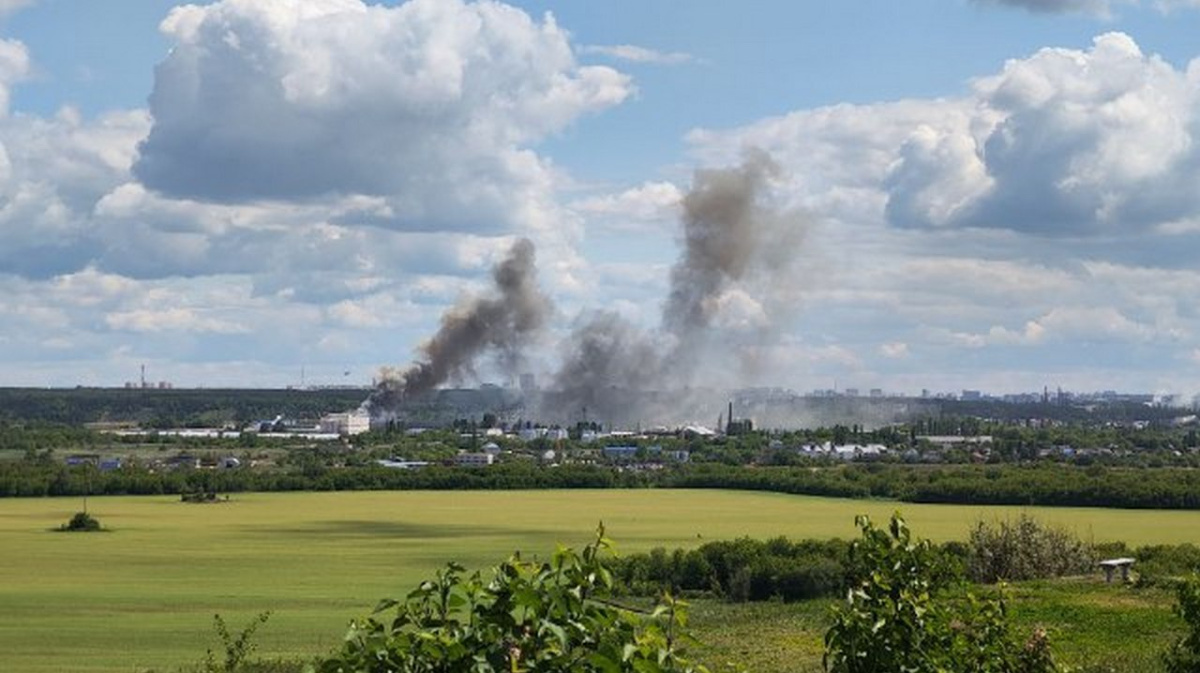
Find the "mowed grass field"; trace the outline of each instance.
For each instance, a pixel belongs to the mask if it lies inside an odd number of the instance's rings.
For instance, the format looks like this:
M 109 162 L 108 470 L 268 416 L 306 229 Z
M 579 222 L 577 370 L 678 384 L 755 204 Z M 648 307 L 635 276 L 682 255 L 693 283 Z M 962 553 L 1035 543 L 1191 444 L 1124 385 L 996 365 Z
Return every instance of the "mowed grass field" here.
M 213 614 L 219 613 L 237 628 L 261 610 L 274 612 L 256 638 L 263 656 L 316 655 L 337 646 L 350 618 L 366 614 L 381 597 L 402 597 L 415 584 L 452 559 L 474 568 L 488 567 L 518 549 L 526 556 L 548 555 L 558 543 L 582 546 L 602 520 L 621 551 L 642 551 L 655 547 L 695 546 L 707 540 L 739 537 L 852 538 L 854 515 L 865 512 L 881 522 L 899 508 L 918 535 L 936 540 L 963 539 L 973 521 L 1031 514 L 1043 522 L 1065 526 L 1088 540 L 1123 540 L 1131 544 L 1200 542 L 1200 512 L 917 505 L 745 492 L 696 490 L 449 492 L 379 492 L 236 494 L 229 503 L 194 505 L 169 496 L 90 498 L 88 508 L 111 532 L 75 535 L 51 531 L 81 507 L 80 499 L 0 499 L 0 671 L 115 671 L 168 670 L 201 660 L 207 647 L 219 647 L 211 628 Z

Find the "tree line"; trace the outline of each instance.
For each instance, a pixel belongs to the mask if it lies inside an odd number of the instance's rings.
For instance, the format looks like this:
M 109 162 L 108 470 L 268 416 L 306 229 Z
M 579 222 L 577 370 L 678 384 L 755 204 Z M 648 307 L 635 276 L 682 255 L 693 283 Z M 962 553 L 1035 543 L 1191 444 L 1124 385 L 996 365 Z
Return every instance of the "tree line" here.
M 818 468 L 729 466 L 717 464 L 688 465 L 669 470 L 633 471 L 605 465 L 568 464 L 546 467 L 530 461 L 501 463 L 481 469 L 434 465 L 408 471 L 369 464 L 336 468 L 317 461 L 298 461 L 285 469 L 197 469 L 153 470 L 137 465 L 103 472 L 90 465 L 67 466 L 42 453 L 0 462 L 0 497 L 163 494 L 197 492 L 382 490 L 498 490 L 560 488 L 683 488 L 749 490 L 851 498 L 877 498 L 923 503 L 1028 505 L 1171 509 L 1200 509 L 1200 471 L 1178 468 L 1081 468 L 1059 465 L 916 466 L 873 464 Z
M 317 418 L 324 414 L 357 408 L 370 394 L 370 389 L 317 389 L 313 390 L 285 389 L 200 389 L 82 388 L 72 389 L 0 388 L 0 420 L 9 422 L 62 424 L 78 426 L 98 422 L 134 422 L 150 428 L 179 427 L 219 427 L 227 423 L 242 424 L 281 415 L 291 418 Z

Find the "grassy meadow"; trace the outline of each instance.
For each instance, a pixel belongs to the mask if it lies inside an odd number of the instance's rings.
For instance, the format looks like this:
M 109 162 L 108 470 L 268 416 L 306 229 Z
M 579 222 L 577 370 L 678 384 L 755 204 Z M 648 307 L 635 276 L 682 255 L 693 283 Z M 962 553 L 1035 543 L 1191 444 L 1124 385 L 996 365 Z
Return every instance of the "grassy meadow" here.
M 399 596 L 451 559 L 475 568 L 491 565 L 517 549 L 528 556 L 549 553 L 557 543 L 583 545 L 602 519 L 621 551 L 641 551 L 657 546 L 694 546 L 706 540 L 738 537 L 853 538 L 853 517 L 862 512 L 882 521 L 899 507 L 918 535 L 938 540 L 962 539 L 974 520 L 1009 517 L 1023 512 L 1096 541 L 1123 540 L 1131 544 L 1200 542 L 1200 512 L 918 505 L 731 491 L 607 491 L 383 492 L 235 494 L 229 503 L 185 505 L 172 496 L 89 498 L 88 508 L 111 532 L 75 535 L 51 531 L 81 507 L 80 499 L 0 499 L 0 671 L 136 671 L 199 662 L 207 647 L 218 647 L 211 628 L 212 614 L 221 613 L 236 629 L 261 610 L 274 612 L 256 638 L 263 656 L 316 655 L 338 645 L 348 619 L 366 613 L 381 597 Z M 717 616 L 694 615 L 700 631 L 737 633 L 737 620 L 752 628 L 725 647 L 718 636 L 713 656 L 723 658 L 754 647 L 755 619 L 779 625 L 794 615 L 797 629 L 778 631 L 779 643 L 811 657 L 819 649 L 820 615 L 811 607 L 714 607 Z M 1169 619 L 1162 597 L 1150 597 L 1148 609 Z

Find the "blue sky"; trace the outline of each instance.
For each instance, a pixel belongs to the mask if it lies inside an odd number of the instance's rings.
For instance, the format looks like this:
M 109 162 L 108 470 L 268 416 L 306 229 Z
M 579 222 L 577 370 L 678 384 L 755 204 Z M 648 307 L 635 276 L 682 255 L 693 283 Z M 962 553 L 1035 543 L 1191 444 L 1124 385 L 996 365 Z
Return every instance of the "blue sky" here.
M 783 261 L 727 282 L 712 299 L 710 327 L 737 358 L 696 362 L 696 385 L 776 385 L 803 391 L 833 387 L 951 390 L 1119 389 L 1193 394 L 1200 390 L 1200 275 L 1194 262 L 1200 236 L 1200 10 L 1195 0 L 878 0 L 859 2 L 676 2 L 664 1 L 463 3 L 454 0 L 375 4 L 351 0 L 231 0 L 182 8 L 157 0 L 0 0 L 0 90 L 8 95 L 0 127 L 0 385 L 121 385 L 146 364 L 149 377 L 185 385 L 282 386 L 299 382 L 366 383 L 384 366 L 410 363 L 444 311 L 487 287 L 489 270 L 518 235 L 536 242 L 541 282 L 557 309 L 522 366 L 550 377 L 569 329 L 596 309 L 613 310 L 654 336 L 680 249 L 680 201 L 703 170 L 740 166 L 749 151 L 766 153 L 776 167 L 760 199 L 789 226 L 763 238 Z M 478 380 L 506 380 L 486 353 L 475 366 Z

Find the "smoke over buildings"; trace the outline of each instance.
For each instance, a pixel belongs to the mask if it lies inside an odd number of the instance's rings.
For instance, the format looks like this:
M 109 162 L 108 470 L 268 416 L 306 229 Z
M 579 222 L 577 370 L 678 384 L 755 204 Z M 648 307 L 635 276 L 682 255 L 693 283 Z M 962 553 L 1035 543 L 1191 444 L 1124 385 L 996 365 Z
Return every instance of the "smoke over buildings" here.
M 779 170 L 765 153 L 750 153 L 740 167 L 696 171 L 691 191 L 682 199 L 682 250 L 672 270 L 659 324 L 647 330 L 610 311 L 595 311 L 578 316 L 574 329 L 558 346 L 558 362 L 552 370 L 548 389 L 527 404 L 540 420 L 570 423 L 585 415 L 609 423 L 664 423 L 709 421 L 708 412 L 720 404 L 721 390 L 748 384 L 744 364 L 761 353 L 763 344 L 776 329 L 776 318 L 790 314 L 785 302 L 791 298 L 788 270 L 794 265 L 807 222 L 806 218 L 771 206 L 767 187 Z M 532 244 L 521 240 L 495 272 L 496 294 L 452 309 L 443 319 L 440 331 L 422 347 L 424 359 L 403 372 L 386 377 L 382 395 L 393 403 L 427 391 L 452 377 L 470 371 L 474 359 L 490 349 L 511 366 L 531 334 L 543 326 L 550 304 L 537 288 Z
M 798 244 L 808 223 L 802 216 L 772 208 L 767 201 L 768 182 L 779 170 L 765 153 L 755 152 L 739 167 L 696 171 L 691 191 L 682 199 L 682 251 L 671 272 L 669 293 L 664 303 L 658 328 L 644 331 L 611 313 L 601 312 L 582 319 L 562 348 L 562 364 L 554 378 L 553 393 L 545 397 L 539 414 L 553 418 L 587 409 L 596 417 L 618 422 L 670 423 L 708 419 L 716 389 L 746 385 L 743 364 L 775 327 L 770 316 L 791 313 L 785 307 L 775 306 L 780 296 L 773 288 L 787 277 L 786 270 L 795 261 Z
M 664 350 L 653 334 L 638 327 L 612 311 L 600 311 L 582 317 L 569 336 L 560 346 L 561 363 L 553 378 L 551 389 L 541 396 L 538 406 L 538 417 L 561 422 L 583 417 L 586 409 L 592 418 L 610 421 L 635 418 L 645 392 L 670 387 L 664 377 Z
M 522 348 L 544 326 L 553 305 L 537 283 L 534 244 L 526 239 L 519 239 L 492 272 L 494 287 L 487 294 L 462 302 L 442 316 L 439 330 L 421 346 L 422 358 L 403 371 L 386 370 L 372 403 L 372 408 L 393 409 L 405 400 L 425 393 L 453 378 L 472 373 L 476 360 L 486 352 L 496 357 L 503 370 L 514 372 L 521 361 Z

